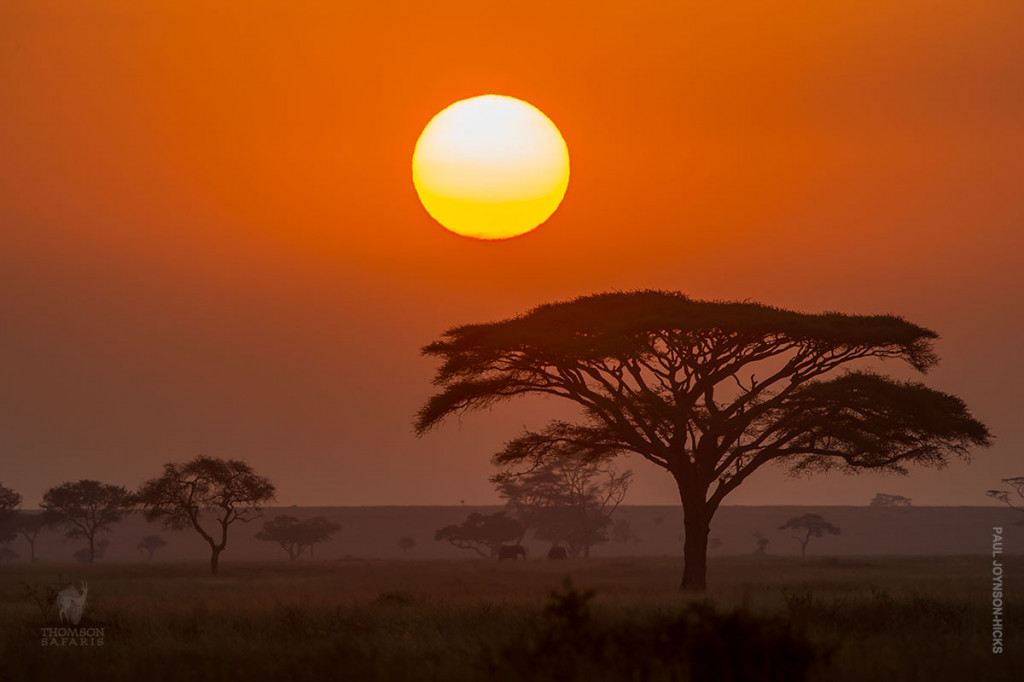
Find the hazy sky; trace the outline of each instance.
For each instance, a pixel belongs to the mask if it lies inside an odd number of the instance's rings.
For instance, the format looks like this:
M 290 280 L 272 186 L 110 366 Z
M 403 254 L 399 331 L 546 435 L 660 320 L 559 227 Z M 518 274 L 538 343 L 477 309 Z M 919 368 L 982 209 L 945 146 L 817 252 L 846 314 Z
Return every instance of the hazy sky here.
M 686 3 L 672 2 L 373 2 L 358 10 L 337 1 L 269 2 L 0 0 L 0 481 L 21 492 L 32 507 L 50 484 L 87 477 L 134 487 L 166 462 L 205 455 L 244 458 L 277 483 L 282 504 L 354 505 L 492 503 L 488 456 L 526 425 L 539 425 L 566 408 L 540 399 L 469 415 L 417 440 L 411 429 L 414 412 L 431 393 L 432 363 L 417 352 L 450 325 L 503 318 L 543 302 L 614 288 L 667 288 L 710 299 L 751 299 L 807 311 L 895 313 L 940 332 L 941 365 L 924 378 L 932 387 L 960 394 L 997 435 L 996 446 L 944 471 L 916 470 L 902 480 L 869 475 L 786 481 L 775 469 L 756 473 L 726 504 L 864 504 L 878 491 L 908 495 L 917 504 L 985 504 L 984 490 L 1023 472 L 1020 227 L 1024 222 L 1024 2 L 1011 0 Z M 502 243 L 476 242 L 445 232 L 419 207 L 409 166 L 418 134 L 433 115 L 456 100 L 487 93 L 512 95 L 538 106 L 560 127 L 569 148 L 573 173 L 564 203 L 548 223 L 525 237 Z M 638 480 L 627 503 L 678 503 L 673 481 L 651 464 L 633 459 Z

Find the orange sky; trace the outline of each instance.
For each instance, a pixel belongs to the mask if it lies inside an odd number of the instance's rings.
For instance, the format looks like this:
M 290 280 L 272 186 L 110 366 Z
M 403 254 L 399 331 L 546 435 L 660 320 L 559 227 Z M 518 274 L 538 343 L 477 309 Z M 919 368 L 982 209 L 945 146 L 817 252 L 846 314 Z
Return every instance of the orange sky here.
M 1020 417 L 1020 228 L 1024 214 L 1024 3 L 985 1 L 705 3 L 516 2 L 373 2 L 358 10 L 339 2 L 65 2 L 5 0 L 0 15 L 0 481 L 22 492 L 31 507 L 52 483 L 86 477 L 133 486 L 167 462 L 199 454 L 244 458 L 278 483 L 282 504 L 444 504 L 493 502 L 487 458 L 503 441 L 563 408 L 544 401 L 505 406 L 455 422 L 419 441 L 411 433 L 412 414 L 429 395 L 432 364 L 416 351 L 450 325 L 506 317 L 538 303 L 611 288 L 663 287 L 704 298 L 753 299 L 809 311 L 894 312 L 939 331 L 942 364 L 926 381 L 962 396 L 999 439 L 972 464 L 890 480 L 868 475 L 786 482 L 774 470 L 759 473 L 730 499 L 731 503 L 864 503 L 878 490 L 908 495 L 919 504 L 985 504 L 984 490 L 1024 470 Z M 445 232 L 420 208 L 411 182 L 410 158 L 419 131 L 434 114 L 456 100 L 485 93 L 509 94 L 535 104 L 559 126 L 569 147 L 573 173 L 564 204 L 548 223 L 525 237 L 502 243 L 475 242 Z M 638 460 L 632 503 L 677 503 L 671 478 Z

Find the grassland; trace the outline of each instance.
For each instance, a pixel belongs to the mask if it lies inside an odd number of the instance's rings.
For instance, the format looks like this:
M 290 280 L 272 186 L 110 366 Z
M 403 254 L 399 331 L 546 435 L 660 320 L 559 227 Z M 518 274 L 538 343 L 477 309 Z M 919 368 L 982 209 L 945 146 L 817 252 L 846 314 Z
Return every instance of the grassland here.
M 560 562 L 418 561 L 351 561 L 226 564 L 222 576 L 210 577 L 201 564 L 9 565 L 0 570 L 0 680 L 189 680 L 322 680 L 681 679 L 709 679 L 689 662 L 675 663 L 675 651 L 722 642 L 731 656 L 755 656 L 758 647 L 783 647 L 787 637 L 812 653 L 806 679 L 838 682 L 868 680 L 1018 680 L 1024 670 L 1024 589 L 1016 594 L 1016 576 L 1024 575 L 1024 557 L 1007 558 L 1006 647 L 1000 656 L 991 653 L 991 574 L 986 557 L 845 558 L 725 557 L 711 561 L 711 591 L 701 599 L 682 595 L 677 589 L 681 568 L 678 559 L 595 559 Z M 72 580 L 89 582 L 89 602 L 81 627 L 103 627 L 103 646 L 41 646 L 41 628 L 59 624 L 51 599 L 55 585 Z M 757 663 L 730 679 L 783 679 L 755 673 Z M 689 613 L 690 625 L 679 630 L 680 613 Z M 643 661 L 660 656 L 665 664 L 651 667 Z M 693 609 L 693 603 L 708 603 L 710 610 Z M 561 586 L 569 575 L 573 590 Z

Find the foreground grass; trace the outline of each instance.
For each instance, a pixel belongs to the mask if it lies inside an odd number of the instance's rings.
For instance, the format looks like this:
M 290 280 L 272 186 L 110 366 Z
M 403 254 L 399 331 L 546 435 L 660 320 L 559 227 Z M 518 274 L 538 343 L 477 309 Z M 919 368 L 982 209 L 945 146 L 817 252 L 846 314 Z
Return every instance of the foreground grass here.
M 641 664 L 665 649 L 683 645 L 710 626 L 675 627 L 681 613 L 693 614 L 694 598 L 678 593 L 680 563 L 674 559 L 595 559 L 565 562 L 411 561 L 358 561 L 282 564 L 230 564 L 214 579 L 199 565 L 16 565 L 0 568 L 0 680 L 49 680 L 68 675 L 79 681 L 152 680 L 412 680 L 545 679 L 545 668 L 566 664 L 558 679 L 676 679 L 701 678 L 687 668 L 649 668 Z M 811 680 L 1017 680 L 1024 669 L 1023 594 L 1015 595 L 1014 576 L 1024 574 L 1024 560 L 1007 559 L 1006 650 L 998 656 L 991 654 L 991 588 L 989 563 L 984 557 L 811 559 L 734 557 L 711 562 L 712 587 L 707 596 L 716 630 L 709 636 L 754 652 L 759 638 L 792 636 L 812 649 Z M 80 626 L 104 628 L 103 646 L 43 647 L 40 628 L 58 625 L 48 588 L 70 580 L 89 582 L 89 607 Z M 573 613 L 556 622 L 544 613 L 565 576 L 571 576 L 575 591 L 562 589 L 562 606 L 592 589 L 596 595 L 581 609 L 589 615 L 584 626 L 572 625 Z

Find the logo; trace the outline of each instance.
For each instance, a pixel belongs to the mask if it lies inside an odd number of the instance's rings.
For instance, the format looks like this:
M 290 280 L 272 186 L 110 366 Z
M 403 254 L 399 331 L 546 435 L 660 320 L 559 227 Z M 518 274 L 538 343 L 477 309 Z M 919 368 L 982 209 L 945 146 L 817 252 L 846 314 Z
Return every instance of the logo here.
M 49 647 L 58 646 L 103 646 L 105 634 L 103 627 L 77 627 L 82 619 L 88 596 L 88 584 L 83 582 L 78 586 L 70 585 L 60 590 L 56 596 L 56 603 L 61 627 L 41 627 L 41 645 Z M 67 624 L 73 627 L 62 627 Z
M 57 597 L 57 604 L 59 611 L 59 616 L 61 624 L 68 622 L 73 625 L 78 625 L 81 620 L 85 605 L 88 593 L 88 588 L 87 583 L 82 582 L 80 589 L 72 585 L 60 591 Z

